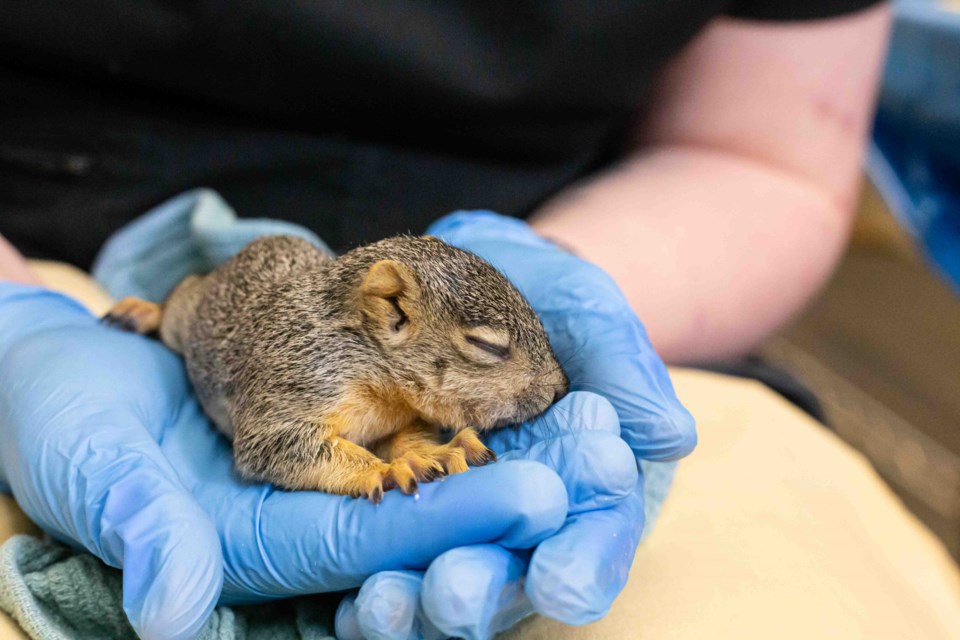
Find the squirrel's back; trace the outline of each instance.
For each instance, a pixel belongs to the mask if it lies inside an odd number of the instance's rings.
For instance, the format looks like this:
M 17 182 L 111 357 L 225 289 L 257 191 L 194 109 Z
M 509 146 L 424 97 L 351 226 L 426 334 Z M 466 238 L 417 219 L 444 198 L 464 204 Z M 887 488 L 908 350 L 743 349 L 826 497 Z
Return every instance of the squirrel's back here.
M 212 274 L 186 278 L 162 306 L 136 299 L 120 300 L 105 318 L 111 323 L 143 333 L 158 329 L 165 344 L 182 353 L 198 397 L 209 417 L 233 440 L 237 469 L 247 478 L 270 481 L 288 489 L 316 489 L 380 500 L 384 491 L 397 486 L 405 493 L 414 493 L 418 483 L 491 461 L 495 456 L 479 439 L 478 432 L 530 420 L 567 392 L 569 383 L 553 352 L 541 321 L 519 291 L 494 267 L 477 256 L 430 237 L 397 236 L 355 249 L 336 259 L 298 238 L 275 236 L 253 242 Z M 439 428 L 457 432 L 448 443 L 437 437 Z
M 267 327 L 274 326 L 278 297 L 292 280 L 306 273 L 320 271 L 332 263 L 333 258 L 304 239 L 292 236 L 268 236 L 252 242 L 216 270 L 204 276 L 190 276 L 178 285 L 165 302 L 160 334 L 166 344 L 184 355 L 190 376 L 202 405 L 221 430 L 232 436 L 229 405 L 234 395 L 239 378 L 247 368 L 246 363 L 252 354 L 250 350 L 262 345 L 262 337 Z M 257 339 L 245 339 L 246 335 Z

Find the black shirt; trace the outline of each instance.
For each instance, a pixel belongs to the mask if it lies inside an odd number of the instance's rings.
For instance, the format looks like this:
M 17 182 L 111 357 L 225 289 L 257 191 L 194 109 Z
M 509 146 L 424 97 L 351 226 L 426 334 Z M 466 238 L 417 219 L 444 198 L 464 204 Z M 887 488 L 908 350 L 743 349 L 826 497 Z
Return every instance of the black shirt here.
M 779 20 L 825 17 L 871 5 L 871 0 L 746 1 L 686 0 L 537 2 L 390 0 L 355 2 L 159 0 L 34 0 L 0 5 L 0 233 L 29 255 L 62 259 L 87 268 L 107 235 L 152 206 L 184 190 L 203 185 L 219 190 L 242 216 L 286 218 L 313 228 L 336 250 L 402 231 L 418 232 L 443 213 L 460 208 L 484 208 L 522 216 L 564 186 L 616 158 L 626 129 L 644 106 L 655 74 L 716 15 Z

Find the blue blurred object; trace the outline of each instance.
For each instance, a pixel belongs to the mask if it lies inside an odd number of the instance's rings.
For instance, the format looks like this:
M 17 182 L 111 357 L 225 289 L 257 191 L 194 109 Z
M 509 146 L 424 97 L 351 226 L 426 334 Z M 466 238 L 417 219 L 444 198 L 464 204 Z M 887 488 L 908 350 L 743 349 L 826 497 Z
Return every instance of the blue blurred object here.
M 950 281 L 956 291 L 960 294 L 960 12 L 948 10 L 939 2 L 913 0 L 896 4 L 896 18 L 881 90 L 867 169 L 869 176 L 901 223 L 921 244 L 934 264 Z

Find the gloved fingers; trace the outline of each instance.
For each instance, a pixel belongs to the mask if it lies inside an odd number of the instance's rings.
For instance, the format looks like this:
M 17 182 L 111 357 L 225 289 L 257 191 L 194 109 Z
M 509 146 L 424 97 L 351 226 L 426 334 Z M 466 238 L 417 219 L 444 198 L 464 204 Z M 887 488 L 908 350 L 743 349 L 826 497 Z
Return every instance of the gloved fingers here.
M 525 591 L 536 611 L 544 616 L 572 625 L 582 625 L 603 617 L 625 585 L 644 524 L 643 499 L 643 482 L 641 478 L 635 492 L 627 499 L 608 509 L 590 511 L 571 517 L 559 532 L 539 545 L 532 555 L 525 583 Z
M 357 596 L 358 590 L 353 590 L 343 596 L 336 611 L 334 623 L 335 627 L 335 637 L 339 640 L 365 640 L 357 619 L 357 614 L 355 602 Z
M 223 580 L 219 540 L 213 524 L 185 492 L 169 487 L 154 487 L 151 492 L 143 484 L 156 480 L 149 471 L 140 477 L 127 477 L 118 482 L 107 497 L 103 514 L 106 522 L 117 522 L 104 531 L 104 544 L 122 553 L 123 607 L 138 636 L 146 640 L 193 639 L 206 622 L 219 598 Z
M 643 526 L 643 482 L 638 480 L 631 495 L 615 507 L 573 515 L 559 532 L 541 543 L 533 552 L 510 550 L 491 544 L 457 548 L 442 554 L 431 564 L 424 577 L 421 595 L 421 606 L 428 619 L 449 636 L 484 639 L 512 626 L 534 611 L 569 624 L 584 624 L 603 616 L 624 586 Z
M 418 608 L 419 593 L 422 576 L 419 572 L 381 572 L 367 579 L 359 591 L 355 602 L 358 626 L 367 640 L 407 640 L 414 632 L 414 625 Z
M 526 223 L 518 219 L 483 210 L 473 210 L 469 211 L 455 211 L 444 216 L 430 225 L 426 231 L 427 235 L 435 236 L 450 244 L 471 251 L 462 244 L 470 241 L 485 240 L 519 244 L 525 247 L 555 249 L 556 245 L 532 231 Z
M 176 472 L 171 469 L 146 430 L 119 417 L 104 415 L 98 429 L 77 427 L 87 435 L 81 440 L 47 444 L 51 456 L 37 456 L 40 469 L 36 484 L 59 482 L 69 492 L 63 496 L 50 485 L 42 487 L 44 507 L 53 512 L 56 532 L 79 541 L 108 564 L 123 569 L 123 605 L 130 622 L 142 639 L 185 639 L 194 637 L 209 616 L 220 595 L 223 580 L 220 541 L 213 523 L 176 479 Z M 20 486 L 14 485 L 18 499 Z
M 369 617 L 361 627 L 356 621 L 363 616 L 352 601 L 342 605 L 343 629 L 365 629 L 361 635 L 348 637 L 381 638 L 418 638 L 423 636 L 407 631 L 433 627 L 447 636 L 471 639 L 486 639 L 510 627 L 534 611 L 573 624 L 581 624 L 598 618 L 606 612 L 623 586 L 643 527 L 643 482 L 639 481 L 622 505 L 572 516 L 558 533 L 559 543 L 548 537 L 533 553 L 533 567 L 529 551 L 510 550 L 494 544 L 483 544 L 456 548 L 442 554 L 431 563 L 421 582 L 419 573 L 389 572 L 370 577 L 360 591 L 369 602 L 376 602 L 379 615 Z
M 0 371 L 0 427 L 4 443 L 0 455 L 10 485 L 19 504 L 36 523 L 59 538 L 75 542 L 123 572 L 123 606 L 135 630 L 144 638 L 191 638 L 197 633 L 216 604 L 222 584 L 222 564 L 219 540 L 214 525 L 178 479 L 178 475 L 161 452 L 148 422 L 169 419 L 173 407 L 161 393 L 151 394 L 151 384 L 142 389 L 136 366 L 153 367 L 146 352 L 142 363 L 118 350 L 97 349 L 97 337 L 107 330 L 93 326 L 88 314 L 80 329 L 70 329 L 71 356 L 96 362 L 103 375 L 92 385 L 84 366 L 51 372 L 48 363 L 56 363 L 64 340 L 50 340 L 51 330 L 22 339 L 5 353 Z M 134 355 L 143 339 L 130 338 Z
M 336 634 L 342 640 L 360 639 L 371 640 L 441 640 L 449 637 L 436 628 L 425 616 L 420 605 L 420 593 L 424 573 L 415 571 L 384 571 L 369 577 L 358 592 L 345 597 L 338 608 L 336 618 Z
M 473 469 L 438 481 L 420 484 L 419 498 L 390 490 L 378 506 L 366 500 L 308 492 L 265 491 L 262 504 L 252 509 L 258 518 L 253 540 L 247 545 L 230 545 L 236 556 L 228 559 L 230 565 L 242 570 L 245 583 L 238 586 L 246 602 L 250 594 L 262 593 L 264 597 L 346 589 L 359 585 L 366 577 L 383 570 L 425 568 L 438 554 L 455 547 L 492 541 L 508 547 L 530 548 L 558 530 L 566 519 L 568 500 L 564 484 L 554 471 L 541 464 L 526 460 L 514 460 Z
M 568 394 L 536 418 L 523 424 L 494 430 L 484 435 L 484 442 L 499 455 L 514 450 L 524 450 L 541 441 L 568 434 L 586 431 L 603 431 L 619 436 L 620 430 L 619 418 L 614 408 L 607 399 L 597 394 L 577 391 Z
M 529 552 L 508 550 L 498 545 L 485 544 L 458 548 L 444 553 L 432 563 L 424 576 L 420 600 L 423 611 L 430 622 L 447 636 L 472 640 L 485 640 L 510 627 L 534 611 L 523 587 L 525 574 L 528 566 Z
M 497 452 L 500 460 L 528 459 L 538 461 L 555 470 L 564 481 L 570 501 L 569 510 L 575 512 L 609 506 L 629 494 L 635 485 L 637 473 L 636 462 L 629 448 L 619 436 L 619 420 L 611 404 L 600 396 L 591 393 L 575 392 L 566 396 L 536 419 L 513 428 L 498 429 L 485 436 L 486 444 Z
M 11 484 L 17 500 L 40 526 L 61 538 L 77 542 L 109 564 L 123 570 L 123 607 L 138 636 L 147 639 L 185 639 L 194 637 L 209 616 L 218 599 L 223 581 L 219 538 L 212 522 L 176 479 L 176 474 L 161 456 L 150 435 L 127 416 L 104 414 L 96 426 L 84 424 L 71 425 L 81 437 L 48 433 L 37 441 L 25 443 L 19 454 L 29 457 L 30 471 L 11 466 Z
M 572 389 L 596 393 L 609 400 L 620 419 L 621 437 L 628 442 L 638 458 L 654 460 L 674 460 L 689 454 L 696 446 L 695 421 L 677 397 L 665 366 L 654 350 L 643 327 L 628 307 L 614 313 L 572 313 L 568 308 L 538 310 L 557 353 L 557 357 L 570 379 Z
M 617 435 L 604 431 L 584 431 L 580 433 L 570 433 L 534 443 L 526 449 L 509 451 L 500 457 L 501 461 L 521 459 L 534 460 L 554 469 L 564 482 L 569 500 L 568 513 L 573 514 L 595 509 L 608 507 L 624 499 L 633 492 L 638 476 L 637 462 L 629 446 Z

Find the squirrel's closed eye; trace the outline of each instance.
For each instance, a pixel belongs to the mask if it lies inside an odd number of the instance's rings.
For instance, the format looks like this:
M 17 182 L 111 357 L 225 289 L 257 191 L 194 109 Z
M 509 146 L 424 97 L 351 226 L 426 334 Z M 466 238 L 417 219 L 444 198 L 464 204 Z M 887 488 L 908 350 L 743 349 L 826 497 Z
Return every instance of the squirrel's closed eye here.
M 510 354 L 510 347 L 508 343 L 504 344 L 498 341 L 493 341 L 487 337 L 481 337 L 469 334 L 464 336 L 467 343 L 468 343 L 484 352 L 501 360 L 505 360 L 509 358 Z

